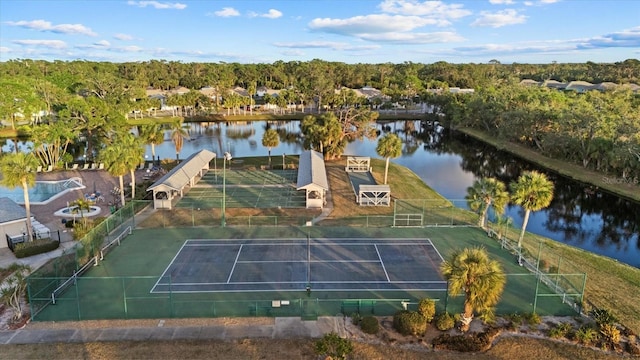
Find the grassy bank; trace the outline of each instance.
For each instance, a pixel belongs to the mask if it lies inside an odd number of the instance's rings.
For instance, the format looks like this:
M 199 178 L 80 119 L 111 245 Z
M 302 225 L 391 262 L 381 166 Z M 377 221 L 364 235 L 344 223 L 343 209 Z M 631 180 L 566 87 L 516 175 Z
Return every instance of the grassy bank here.
M 501 150 L 505 151 L 557 173 L 574 180 L 595 186 L 611 193 L 617 194 L 624 197 L 635 201 L 640 202 L 640 186 L 631 182 L 623 182 L 611 181 L 615 176 L 587 169 L 583 167 L 563 161 L 546 157 L 527 147 L 511 142 L 505 140 L 497 139 L 489 134 L 475 129 L 464 128 L 457 130 L 477 139 L 492 145 Z

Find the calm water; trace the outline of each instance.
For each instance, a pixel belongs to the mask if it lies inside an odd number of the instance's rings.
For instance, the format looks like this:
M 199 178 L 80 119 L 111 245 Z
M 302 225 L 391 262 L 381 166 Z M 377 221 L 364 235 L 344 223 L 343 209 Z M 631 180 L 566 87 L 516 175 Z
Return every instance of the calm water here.
M 549 208 L 531 214 L 527 230 L 532 232 L 640 267 L 640 205 L 601 191 L 595 187 L 581 184 L 550 173 L 546 173 L 555 185 L 555 197 Z M 462 200 L 466 194 L 466 189 L 478 178 L 492 176 L 500 179 L 507 184 L 517 178 L 523 170 L 536 169 L 533 165 L 520 159 L 463 136 L 443 135 L 422 128 L 419 121 L 399 122 L 378 126 L 381 134 L 389 131 L 396 132 L 404 140 L 403 155 L 393 161 L 411 169 L 430 186 L 450 200 Z M 183 158 L 200 149 L 208 149 L 220 155 L 228 150 L 235 157 L 267 155 L 267 149 L 260 144 L 267 122 L 227 124 L 222 123 L 194 124 L 189 131 L 191 139 L 185 142 L 179 157 Z M 270 122 L 269 126 L 280 132 L 281 144 L 272 150 L 273 162 L 282 161 L 282 154 L 298 154 L 303 150 L 298 122 Z M 351 155 L 378 157 L 375 151 L 377 140 L 354 141 L 347 146 L 346 154 Z M 175 148 L 167 133 L 163 144 L 156 147 L 156 155 L 163 159 L 176 157 Z M 520 227 L 525 212 L 518 206 L 509 206 L 505 214 L 513 218 L 515 227 Z M 149 146 L 145 153 L 151 159 L 151 150 Z M 3 151 L 9 151 L 11 144 L 3 146 Z M 459 206 L 466 206 L 463 201 L 454 201 Z

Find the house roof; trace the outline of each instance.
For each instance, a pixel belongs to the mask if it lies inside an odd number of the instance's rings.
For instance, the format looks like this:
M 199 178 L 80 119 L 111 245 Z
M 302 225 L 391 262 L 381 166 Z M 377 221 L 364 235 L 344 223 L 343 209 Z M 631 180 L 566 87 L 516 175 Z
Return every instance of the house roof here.
M 183 161 L 178 165 L 151 185 L 147 190 L 148 191 L 152 190 L 161 186 L 167 187 L 179 191 L 183 189 L 203 168 L 208 167 L 209 162 L 216 157 L 216 154 L 208 150 L 204 149 L 198 152 L 193 154 Z
M 26 219 L 26 210 L 8 197 L 0 197 L 0 223 L 4 223 L 24 219 Z
M 302 152 L 299 159 L 299 165 L 297 183 L 297 190 L 305 189 L 310 186 L 314 186 L 319 187 L 325 190 L 329 190 L 324 161 L 322 153 L 311 150 Z

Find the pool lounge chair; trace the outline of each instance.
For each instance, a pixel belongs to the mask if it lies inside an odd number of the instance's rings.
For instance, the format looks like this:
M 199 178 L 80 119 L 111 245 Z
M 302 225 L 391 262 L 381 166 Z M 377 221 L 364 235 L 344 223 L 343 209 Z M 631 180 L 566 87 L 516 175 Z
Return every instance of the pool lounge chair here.
M 141 163 L 139 167 L 138 166 L 138 170 L 144 170 L 145 166 L 145 163 Z
M 90 170 L 91 168 L 91 170 L 95 170 L 97 169 L 97 165 L 96 163 L 92 163 L 91 166 Z
M 77 170 L 78 168 L 78 164 L 76 163 L 74 163 L 71 168 L 71 170 Z
M 104 163 L 99 163 L 98 168 L 98 170 L 104 170 Z
M 43 167 L 42 166 L 38 166 L 36 170 L 36 172 L 42 172 Z
M 46 170 L 46 172 L 51 172 L 53 169 L 53 165 L 49 165 Z
M 86 162 L 83 166 L 82 170 L 88 170 L 90 165 L 87 163 Z

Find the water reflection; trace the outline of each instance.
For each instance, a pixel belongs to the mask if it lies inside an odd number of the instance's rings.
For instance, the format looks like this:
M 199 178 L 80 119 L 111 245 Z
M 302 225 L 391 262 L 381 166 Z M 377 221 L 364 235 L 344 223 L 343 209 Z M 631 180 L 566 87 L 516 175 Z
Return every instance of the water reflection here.
M 640 267 L 640 204 L 628 201 L 600 190 L 550 173 L 546 173 L 555 185 L 555 196 L 549 208 L 532 214 L 528 226 L 529 231 Z M 450 200 L 463 199 L 467 189 L 476 178 L 493 176 L 508 184 L 516 179 L 522 171 L 536 169 L 534 165 L 465 136 L 444 133 L 434 124 L 424 124 L 418 121 L 400 121 L 377 125 L 380 137 L 389 132 L 397 133 L 404 142 L 402 155 L 393 161 L 411 169 L 430 186 Z M 191 124 L 188 130 L 189 138 L 185 143 L 179 157 L 184 158 L 201 149 L 207 149 L 219 154 L 229 151 L 234 157 L 257 156 L 267 156 L 267 150 L 260 142 L 266 129 L 271 128 L 276 130 L 280 136 L 280 145 L 272 149 L 272 156 L 287 154 L 298 154 L 304 150 L 298 121 L 264 122 L 207 123 Z M 346 155 L 354 155 L 378 157 L 375 151 L 377 140 L 365 140 L 350 141 L 346 150 Z M 156 153 L 162 159 L 175 159 L 175 148 L 167 131 L 164 144 L 156 146 Z M 506 214 L 514 219 L 514 226 L 519 227 L 525 212 L 519 206 L 508 206 Z M 1 150 L 7 151 L 15 145 L 8 139 Z M 27 148 L 29 144 L 19 143 L 19 149 Z M 151 149 L 147 146 L 146 155 L 151 156 Z M 460 200 L 456 205 L 465 206 Z

